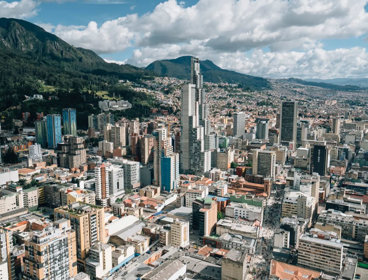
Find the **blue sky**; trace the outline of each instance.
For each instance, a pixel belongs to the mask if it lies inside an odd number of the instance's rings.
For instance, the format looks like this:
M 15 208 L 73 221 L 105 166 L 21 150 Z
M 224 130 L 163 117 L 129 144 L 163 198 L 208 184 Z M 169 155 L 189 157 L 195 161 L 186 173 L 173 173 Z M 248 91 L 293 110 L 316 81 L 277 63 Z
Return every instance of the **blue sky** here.
M 244 73 L 267 77 L 283 78 L 287 77 L 314 78 L 367 77 L 368 69 L 367 37 L 368 29 L 367 0 L 361 0 L 233 0 L 168 0 L 164 1 L 152 0 L 0 0 L 0 17 L 12 17 L 25 19 L 40 25 L 75 46 L 91 49 L 107 60 L 141 66 L 145 66 L 156 59 L 173 58 L 183 55 L 194 55 L 204 59 L 210 59 L 222 67 Z

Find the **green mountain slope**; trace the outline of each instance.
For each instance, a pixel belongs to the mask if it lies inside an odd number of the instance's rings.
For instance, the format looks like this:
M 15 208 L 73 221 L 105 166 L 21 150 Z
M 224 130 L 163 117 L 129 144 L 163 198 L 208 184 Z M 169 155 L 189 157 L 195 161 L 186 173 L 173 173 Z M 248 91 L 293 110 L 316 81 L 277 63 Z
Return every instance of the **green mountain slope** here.
M 82 118 L 81 125 L 85 127 L 88 114 L 98 112 L 97 103 L 101 98 L 97 93 L 101 91 L 111 94 L 119 80 L 138 81 L 143 78 L 150 78 L 151 73 L 143 69 L 129 65 L 120 65 L 107 63 L 100 57 L 92 51 L 74 47 L 52 34 L 33 24 L 26 21 L 15 19 L 0 18 L 0 115 L 3 127 L 11 127 L 10 121 L 15 118 L 21 118 L 23 112 L 31 112 L 31 119 L 35 118 L 37 112 L 50 113 L 60 113 L 61 107 L 67 105 L 75 107 Z M 135 104 L 141 105 L 148 97 L 142 96 L 131 90 L 123 88 L 120 92 L 121 96 Z M 35 94 L 41 94 L 45 97 L 43 102 L 24 102 L 27 96 L 31 96 Z M 142 111 L 135 110 L 133 117 L 138 116 Z M 149 111 L 149 107 L 145 106 L 144 111 Z M 153 103 L 152 99 L 148 103 Z
M 228 70 L 223 69 L 219 67 L 209 60 L 201 61 L 201 71 L 205 82 L 210 82 L 219 83 L 223 82 L 240 84 L 242 87 L 247 88 L 253 90 L 259 90 L 266 89 L 270 88 L 270 84 L 267 79 L 262 78 L 243 74 Z M 160 76 L 164 76 L 175 77 L 181 79 L 189 79 L 190 75 L 191 56 L 184 56 L 175 59 L 167 60 L 160 60 L 153 62 L 146 67 L 146 70 L 149 70 Z

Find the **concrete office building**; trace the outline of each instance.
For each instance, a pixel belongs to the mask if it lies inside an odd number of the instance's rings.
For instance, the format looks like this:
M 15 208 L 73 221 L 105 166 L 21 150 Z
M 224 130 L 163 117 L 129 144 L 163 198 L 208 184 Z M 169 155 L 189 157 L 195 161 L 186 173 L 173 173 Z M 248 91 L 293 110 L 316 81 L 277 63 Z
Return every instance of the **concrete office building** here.
M 259 118 L 257 118 L 256 121 L 257 126 L 256 127 L 256 138 L 258 139 L 267 140 L 268 138 L 269 123 L 269 119 Z
M 232 248 L 222 260 L 221 271 L 221 280 L 245 280 L 246 278 L 247 271 L 246 264 L 246 254 L 240 251 Z
M 42 161 L 42 154 L 41 145 L 39 144 L 34 144 L 29 147 L 29 159 L 33 160 L 31 161 L 33 162 L 37 162 Z
M 286 102 L 282 102 L 281 108 L 280 121 L 280 128 L 281 126 L 280 135 L 280 140 L 281 144 L 284 144 L 289 145 L 290 142 L 293 142 L 295 148 L 297 137 L 297 125 L 298 109 L 297 102 L 293 102 L 287 101 Z
M 245 120 L 246 116 L 244 112 L 237 112 L 233 114 L 233 136 L 236 137 L 241 137 L 245 132 Z
M 206 198 L 204 199 L 197 199 L 192 203 L 193 213 L 192 211 L 193 219 L 193 229 L 199 230 L 199 236 L 206 236 L 210 235 L 213 231 L 217 222 L 217 203 L 210 198 Z
M 82 137 L 70 136 L 65 136 L 63 143 L 59 144 L 61 149 L 58 153 L 58 163 L 60 167 L 72 169 L 75 168 L 80 168 L 81 166 L 86 164 L 87 158 L 87 154 L 86 150 L 84 146 L 84 141 Z
M 77 136 L 77 121 L 76 110 L 71 108 L 66 108 L 62 110 L 63 124 L 63 129 L 64 135 L 68 135 Z
M 189 222 L 187 221 L 181 221 L 176 219 L 171 225 L 170 234 L 170 244 L 171 246 L 184 248 L 189 246 Z
M 116 198 L 120 197 L 125 193 L 124 184 L 124 169 L 116 165 L 112 165 L 107 168 L 108 175 L 109 181 L 109 196 L 112 197 Z
M 269 151 L 257 149 L 253 151 L 252 171 L 254 175 L 261 175 L 265 177 L 266 178 L 275 178 L 276 153 L 273 151 Z
M 303 194 L 305 193 L 299 192 L 287 192 L 289 193 L 285 193 L 284 199 L 282 205 L 282 217 L 289 217 L 296 216 L 299 218 L 307 219 L 311 222 L 315 207 L 315 200 L 313 197 Z
M 341 122 L 339 118 L 337 117 L 336 117 L 332 119 L 332 133 L 337 134 L 335 135 L 340 135 L 340 130 Z
M 112 268 L 112 246 L 108 244 L 104 244 L 100 242 L 98 242 L 90 249 L 88 258 L 86 260 L 86 272 L 93 280 L 98 279 L 105 279 L 109 272 Z
M 72 226 L 76 233 L 77 253 L 77 257 L 79 270 L 85 270 L 85 260 L 91 247 L 99 241 L 103 243 L 105 242 L 105 232 L 104 209 L 98 206 L 88 205 L 81 203 L 75 203 L 67 206 L 64 206 L 54 209 L 55 220 L 62 219 L 69 219 Z
M 182 104 L 181 117 L 180 159 L 180 165 L 181 173 L 203 174 L 211 169 L 211 154 L 209 150 L 205 150 L 204 139 L 206 135 L 210 134 L 210 122 L 208 119 L 208 106 L 205 93 L 203 89 L 203 78 L 200 72 L 200 68 L 199 59 L 195 58 L 191 58 L 191 79 L 190 83 L 185 85 L 182 91 L 181 100 Z
M 131 161 L 125 160 L 123 164 L 124 174 L 124 185 L 125 189 L 131 189 L 138 188 L 140 185 L 140 163 L 135 161 Z
M 263 207 L 253 206 L 255 205 L 250 205 L 245 203 L 241 203 L 231 202 L 231 204 L 226 206 L 225 211 L 225 215 L 229 217 L 237 219 L 240 218 L 245 219 L 249 221 L 253 221 L 258 220 L 262 225 L 263 217 Z
M 332 239 L 328 240 L 322 239 L 304 234 L 300 237 L 299 241 L 298 256 L 298 264 L 304 266 L 330 274 L 336 275 L 340 275 L 341 271 L 343 267 L 343 245 L 337 240 Z

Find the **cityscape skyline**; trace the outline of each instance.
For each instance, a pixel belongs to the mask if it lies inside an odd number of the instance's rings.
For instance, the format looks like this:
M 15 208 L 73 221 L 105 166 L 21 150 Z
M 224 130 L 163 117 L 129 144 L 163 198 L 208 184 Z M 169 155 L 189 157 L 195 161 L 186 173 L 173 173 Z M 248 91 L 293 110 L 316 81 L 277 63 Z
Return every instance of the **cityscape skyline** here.
M 0 0 L 0 280 L 294 280 L 298 278 L 313 280 L 368 280 L 368 79 L 352 80 L 351 77 L 365 77 L 367 65 L 365 42 L 368 5 L 365 1 L 209 0 L 178 1 L 114 0 Z M 107 62 L 93 51 L 105 57 L 109 55 L 125 56 L 125 62 L 144 64 L 154 59 L 182 55 L 178 58 L 156 61 L 145 68 Z M 328 83 L 298 79 L 279 79 L 290 74 L 321 78 L 341 75 L 345 79 Z M 213 62 L 227 68 L 279 78 L 261 78 L 223 69 Z M 32 21 L 3 18 L 4 13 Z

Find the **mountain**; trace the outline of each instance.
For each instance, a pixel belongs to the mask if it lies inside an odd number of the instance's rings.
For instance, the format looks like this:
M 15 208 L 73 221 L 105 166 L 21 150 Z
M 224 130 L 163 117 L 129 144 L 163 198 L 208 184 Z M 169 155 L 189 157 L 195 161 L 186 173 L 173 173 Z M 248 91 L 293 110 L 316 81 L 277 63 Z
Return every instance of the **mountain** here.
M 368 88 L 368 78 L 336 78 L 334 79 L 324 79 L 326 80 L 318 79 L 309 79 L 308 81 L 321 83 L 325 83 L 343 86 L 356 86 L 362 88 Z
M 362 90 L 362 88 L 358 86 L 346 84 L 346 85 L 341 84 L 337 84 L 322 80 L 314 81 L 310 81 L 299 79 L 294 78 L 285 79 L 289 82 L 303 85 L 308 86 L 318 87 L 326 89 L 342 91 L 353 91 Z
M 65 71 L 82 71 L 87 73 L 108 74 L 118 75 L 122 78 L 134 77 L 134 75 L 140 76 L 146 74 L 141 69 L 130 65 L 120 65 L 107 63 L 100 57 L 92 51 L 86 49 L 73 47 L 53 34 L 47 32 L 42 28 L 27 21 L 16 19 L 0 18 L 0 51 L 2 55 L 6 54 L 9 56 L 22 55 L 25 59 L 29 59 L 31 63 L 35 61 L 48 66 L 53 66 Z M 12 60 L 8 56 L 7 60 Z
M 209 82 L 218 83 L 222 82 L 240 84 L 242 87 L 254 90 L 270 89 L 270 84 L 268 80 L 260 77 L 257 77 L 244 74 L 238 73 L 234 71 L 226 70 L 219 67 L 209 60 L 200 61 L 201 73 L 203 74 L 203 78 L 205 82 Z M 163 60 L 155 61 L 148 65 L 145 69 L 151 71 L 157 75 L 161 76 L 165 76 L 174 77 L 180 79 L 190 79 L 191 56 L 183 56 L 175 59 Z
M 23 112 L 29 112 L 31 121 L 28 125 L 32 125 L 32 121 L 37 117 L 37 113 L 60 113 L 62 108 L 72 106 L 77 109 L 78 126 L 82 128 L 86 127 L 88 114 L 98 113 L 98 101 L 103 98 L 120 97 L 132 103 L 135 109 L 126 110 L 122 112 L 128 117 L 139 117 L 149 114 L 149 110 L 157 104 L 149 95 L 134 91 L 117 82 L 121 80 L 139 81 L 141 79 L 150 78 L 151 73 L 143 69 L 129 65 L 119 65 L 106 62 L 93 51 L 74 47 L 38 26 L 24 20 L 0 18 L 0 120 L 4 128 L 12 128 L 13 120 L 21 118 Z M 39 94 L 43 95 L 43 100 L 33 100 L 25 101 L 30 95 Z

